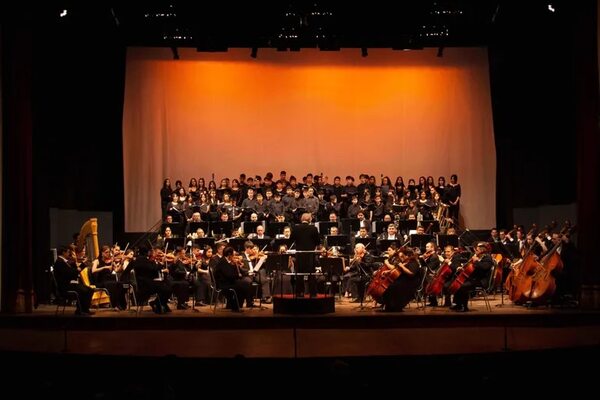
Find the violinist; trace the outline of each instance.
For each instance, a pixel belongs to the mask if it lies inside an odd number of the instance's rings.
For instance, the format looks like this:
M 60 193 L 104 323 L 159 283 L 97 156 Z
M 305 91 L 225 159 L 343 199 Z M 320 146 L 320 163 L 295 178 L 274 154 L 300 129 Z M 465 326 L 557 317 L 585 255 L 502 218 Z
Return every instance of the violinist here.
M 157 278 L 163 267 L 154 260 L 155 256 L 155 250 L 142 247 L 138 250 L 138 256 L 131 263 L 131 267 L 135 273 L 137 285 L 138 301 L 142 303 L 152 295 L 157 294 L 158 301 L 149 302 L 153 311 L 158 314 L 165 312 L 170 312 L 168 305 L 168 301 L 172 294 L 172 290 L 168 282 Z
M 265 268 L 261 268 L 266 260 L 267 259 L 267 255 L 259 251 L 258 246 L 255 246 L 250 240 L 244 243 L 244 252 L 242 256 L 243 261 L 242 274 L 250 279 L 250 282 L 257 282 L 261 288 L 262 302 L 269 304 L 271 303 L 271 291 L 269 282 Z M 247 303 L 247 307 L 252 307 L 253 305 L 252 299 L 248 299 Z M 262 227 L 260 224 L 257 229 Z
M 175 261 L 169 265 L 169 276 L 173 292 L 177 298 L 177 310 L 184 310 L 188 308 L 187 304 L 186 304 L 189 298 L 189 284 L 188 275 L 190 274 L 192 266 L 191 267 L 192 259 L 186 255 L 184 247 L 178 246 L 175 252 Z
M 241 268 L 243 264 L 242 258 L 236 255 L 233 247 L 228 246 L 223 251 L 223 256 L 216 266 L 214 271 L 216 284 L 218 289 L 222 290 L 227 299 L 227 308 L 235 312 L 240 312 L 240 306 L 236 300 L 236 296 L 241 302 L 244 299 L 252 298 L 250 281 L 242 279 Z M 235 298 L 230 288 L 235 292 Z
M 92 262 L 92 269 L 91 271 L 94 278 L 95 285 L 101 288 L 105 288 L 108 290 L 113 308 L 123 310 L 127 309 L 126 294 L 122 284 L 117 282 L 115 269 L 116 265 L 111 248 L 103 244 L 99 257 Z
M 343 283 L 344 291 L 350 294 L 353 299 L 351 302 L 356 303 L 361 303 L 364 299 L 364 295 L 367 281 L 372 272 L 372 268 L 373 260 L 371 256 L 367 251 L 365 245 L 361 243 L 357 243 L 354 248 L 354 254 L 345 268 L 343 279 Z
M 473 289 L 477 286 L 486 286 L 489 279 L 489 275 L 494 262 L 489 253 L 490 249 L 490 245 L 485 242 L 479 242 L 475 248 L 475 254 L 467 264 L 473 263 L 474 270 L 454 295 L 454 300 L 456 304 L 449 308 L 455 311 L 462 312 L 469 311 L 467 306 L 470 292 Z
M 76 315 L 88 315 L 92 314 L 89 309 L 93 293 L 94 292 L 92 288 L 79 282 L 79 270 L 74 263 L 69 260 L 71 252 L 69 248 L 70 247 L 62 246 L 58 250 L 58 256 L 53 266 L 54 275 L 57 286 L 57 290 L 62 296 L 66 296 L 67 291 L 73 291 L 77 292 L 80 300 L 76 307 L 78 307 L 75 312 Z
M 191 274 L 192 278 L 191 282 L 192 284 L 195 296 L 195 305 L 200 307 L 208 305 L 210 284 L 209 263 L 213 255 L 213 251 L 211 247 L 206 245 L 202 251 L 196 244 L 192 248 L 192 260 L 191 264 L 192 270 Z
M 436 245 L 434 242 L 428 242 L 425 247 L 425 253 L 419 256 L 419 262 L 421 266 L 424 270 L 424 273 L 427 274 L 427 282 L 431 281 L 432 277 L 439 268 L 441 264 Z M 429 302 L 428 306 L 434 307 L 438 307 L 437 296 L 431 294 L 428 298 Z
M 393 246 L 388 249 L 388 259 L 384 261 L 384 265 L 389 269 L 383 272 L 385 274 L 397 269 L 399 273 L 398 278 L 391 283 L 383 295 L 383 311 L 388 312 L 401 312 L 406 305 L 413 299 L 420 282 L 419 277 L 420 266 L 414 253 L 410 248 L 401 248 L 397 252 Z

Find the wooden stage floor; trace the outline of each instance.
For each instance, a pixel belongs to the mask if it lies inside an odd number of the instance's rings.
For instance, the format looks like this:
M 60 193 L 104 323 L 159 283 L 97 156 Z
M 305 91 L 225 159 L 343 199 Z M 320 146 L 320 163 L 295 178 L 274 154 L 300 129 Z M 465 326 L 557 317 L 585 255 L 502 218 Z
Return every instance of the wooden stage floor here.
M 274 315 L 270 304 L 236 313 L 222 308 L 198 307 L 194 310 L 174 310 L 169 314 L 155 315 L 147 305 L 141 313 L 100 309 L 91 317 L 74 316 L 72 306 L 63 314 L 55 315 L 55 305 L 42 305 L 31 314 L 0 316 L 0 351 L 17 351 L 84 355 L 143 356 L 158 356 L 173 355 L 181 357 L 223 358 L 240 356 L 254 358 L 292 358 L 402 356 L 493 353 L 600 346 L 600 311 L 574 308 L 524 307 L 503 302 L 498 294 L 491 302 L 491 311 L 487 310 L 483 299 L 473 300 L 470 312 L 458 313 L 443 307 L 418 307 L 414 302 L 401 313 L 383 313 L 367 304 L 361 309 L 347 299 L 337 299 L 334 313 L 319 315 Z

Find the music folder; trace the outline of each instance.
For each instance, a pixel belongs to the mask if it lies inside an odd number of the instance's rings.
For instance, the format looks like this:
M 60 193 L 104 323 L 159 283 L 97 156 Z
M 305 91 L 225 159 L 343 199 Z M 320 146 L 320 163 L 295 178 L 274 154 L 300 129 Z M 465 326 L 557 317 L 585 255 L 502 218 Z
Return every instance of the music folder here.
M 357 218 L 344 218 L 342 219 L 341 220 L 342 228 L 342 232 L 345 234 L 349 234 L 352 232 L 357 232 L 360 228 L 360 220 Z

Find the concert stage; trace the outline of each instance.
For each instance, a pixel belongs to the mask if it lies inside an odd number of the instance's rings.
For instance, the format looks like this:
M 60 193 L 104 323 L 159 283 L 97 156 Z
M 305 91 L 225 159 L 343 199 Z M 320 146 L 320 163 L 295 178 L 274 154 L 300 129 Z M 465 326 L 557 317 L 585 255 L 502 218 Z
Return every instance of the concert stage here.
M 311 297 L 307 295 L 303 296 L 285 295 L 273 295 L 273 314 L 289 314 L 293 315 L 312 314 L 326 314 L 335 312 L 335 297 L 332 295 L 326 295 L 320 294 L 314 297 Z
M 208 307 L 178 311 L 165 315 L 155 315 L 147 306 L 139 315 L 129 311 L 118 312 L 102 309 L 92 316 L 80 317 L 73 315 L 73 308 L 67 308 L 66 315 L 55 315 L 56 306 L 42 305 L 33 314 L 17 315 L 4 315 L 0 317 L 0 351 L 94 355 L 160 356 L 175 355 L 180 357 L 225 358 L 238 356 L 264 358 L 294 358 L 437 355 L 512 352 L 600 345 L 600 312 L 568 308 L 527 308 L 501 304 L 498 299 L 492 301 L 492 311 L 487 311 L 482 299 L 474 301 L 468 313 L 457 313 L 441 307 L 420 309 L 413 303 L 401 313 L 383 313 L 367 304 L 361 309 L 358 303 L 337 299 L 335 313 L 320 315 L 275 315 L 271 305 L 262 308 L 244 309 L 244 313 L 234 313 L 219 307 L 215 311 Z

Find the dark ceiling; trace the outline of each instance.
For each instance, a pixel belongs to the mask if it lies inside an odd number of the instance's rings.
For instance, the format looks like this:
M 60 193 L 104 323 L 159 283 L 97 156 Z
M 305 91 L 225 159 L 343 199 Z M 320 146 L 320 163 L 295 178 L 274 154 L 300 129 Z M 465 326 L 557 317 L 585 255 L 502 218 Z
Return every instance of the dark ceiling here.
M 264 1 L 223 1 L 217 2 L 176 0 L 124 1 L 48 1 L 35 14 L 47 27 L 52 25 L 97 27 L 99 31 L 114 29 L 126 45 L 196 47 L 202 50 L 218 50 L 230 47 L 271 47 L 291 50 L 303 47 L 319 47 L 324 50 L 345 47 L 419 48 L 423 47 L 487 45 L 491 27 L 502 8 L 499 1 L 438 0 L 434 1 L 324 1 L 320 0 Z

